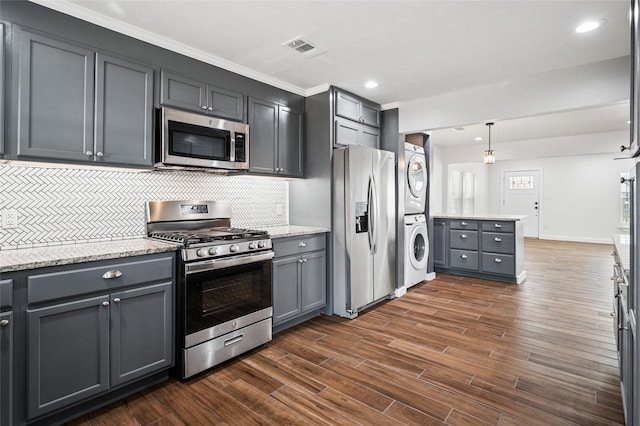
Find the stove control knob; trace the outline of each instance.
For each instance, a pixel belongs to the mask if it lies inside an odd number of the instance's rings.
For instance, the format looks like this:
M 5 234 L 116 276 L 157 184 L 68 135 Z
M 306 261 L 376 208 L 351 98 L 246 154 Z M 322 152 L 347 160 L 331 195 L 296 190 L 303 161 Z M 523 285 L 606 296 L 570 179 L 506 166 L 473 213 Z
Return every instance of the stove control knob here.
M 196 255 L 199 257 L 203 257 L 207 255 L 207 250 L 203 248 L 197 250 Z
M 258 248 L 264 248 L 266 247 L 266 243 L 264 241 L 260 241 L 259 243 L 258 241 Z
M 217 248 L 213 247 L 214 248 L 209 248 L 208 250 L 208 254 L 211 255 L 216 255 L 217 253 Z
M 258 247 L 256 243 L 255 242 L 251 242 L 249 245 L 249 249 L 256 249 Z
M 234 245 L 231 245 L 229 249 L 231 253 L 232 252 L 237 252 L 239 250 L 239 246 L 236 244 L 232 244 Z

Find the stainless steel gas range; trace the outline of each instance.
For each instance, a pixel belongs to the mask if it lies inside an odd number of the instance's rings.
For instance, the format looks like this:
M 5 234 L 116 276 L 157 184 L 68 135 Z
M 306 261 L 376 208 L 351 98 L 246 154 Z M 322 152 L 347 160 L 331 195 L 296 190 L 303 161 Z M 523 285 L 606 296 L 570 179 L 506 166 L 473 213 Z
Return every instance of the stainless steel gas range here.
M 231 228 L 231 204 L 226 201 L 148 201 L 147 206 L 147 233 L 150 238 L 179 243 L 181 247 L 177 269 L 176 319 L 177 353 L 177 369 L 180 377 L 185 379 L 271 340 L 272 336 L 272 259 L 274 255 L 271 240 L 266 231 Z

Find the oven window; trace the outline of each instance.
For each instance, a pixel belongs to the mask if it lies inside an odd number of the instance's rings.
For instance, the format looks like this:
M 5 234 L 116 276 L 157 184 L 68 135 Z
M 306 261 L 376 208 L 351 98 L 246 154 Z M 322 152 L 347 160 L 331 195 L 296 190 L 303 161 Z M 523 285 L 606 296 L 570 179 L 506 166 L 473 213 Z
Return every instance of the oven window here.
M 225 130 L 207 128 L 205 127 L 169 121 L 169 150 L 170 154 L 178 156 L 214 160 L 228 161 L 230 157 L 230 132 Z
M 188 275 L 186 286 L 187 292 L 187 302 L 186 311 L 187 317 L 186 334 L 194 333 L 257 311 L 272 306 L 271 287 L 271 260 L 217 270 L 197 273 Z

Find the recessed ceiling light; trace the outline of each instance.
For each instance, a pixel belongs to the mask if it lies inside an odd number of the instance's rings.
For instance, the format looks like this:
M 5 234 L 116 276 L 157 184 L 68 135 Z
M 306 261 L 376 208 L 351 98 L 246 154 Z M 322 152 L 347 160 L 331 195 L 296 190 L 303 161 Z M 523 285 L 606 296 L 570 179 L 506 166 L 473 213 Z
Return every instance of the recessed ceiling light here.
M 577 27 L 575 31 L 579 33 L 584 33 L 592 31 L 598 28 L 603 25 L 606 21 L 603 19 L 599 19 L 595 20 L 585 21 Z
M 475 139 L 473 140 L 477 141 L 481 141 L 484 139 L 481 137 L 475 137 Z
M 378 84 L 376 81 L 370 80 L 365 83 L 365 87 L 370 89 L 375 88 L 379 85 Z

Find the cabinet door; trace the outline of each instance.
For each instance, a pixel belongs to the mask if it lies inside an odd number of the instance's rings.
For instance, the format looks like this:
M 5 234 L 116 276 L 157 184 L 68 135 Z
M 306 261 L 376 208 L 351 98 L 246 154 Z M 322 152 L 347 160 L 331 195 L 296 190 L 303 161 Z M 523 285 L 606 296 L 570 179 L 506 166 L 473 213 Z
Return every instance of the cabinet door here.
M 206 87 L 204 83 L 186 77 L 162 70 L 161 75 L 161 98 L 160 103 L 164 105 L 176 107 L 189 110 L 202 112 L 207 110 Z
M 380 127 L 380 109 L 377 105 L 362 101 L 361 106 L 361 114 L 362 120 L 360 121 L 364 124 L 376 127 Z
M 446 268 L 447 266 L 448 268 L 447 259 L 448 248 L 447 243 L 448 240 L 447 235 L 447 221 L 440 219 L 434 219 L 434 251 L 433 256 L 434 262 L 434 266 Z
M 302 259 L 297 256 L 274 260 L 273 263 L 273 325 L 276 325 L 301 313 L 300 264 Z
M 111 333 L 110 337 L 111 367 L 111 387 L 116 386 L 152 373 L 157 370 L 171 366 L 173 362 L 173 349 L 172 283 L 168 282 L 111 294 Z
M 30 419 L 98 394 L 108 390 L 109 384 L 108 372 L 109 346 L 109 298 L 107 295 L 27 311 L 27 415 Z
M 24 156 L 84 161 L 93 161 L 94 75 L 94 52 L 88 49 L 27 32 L 21 32 L 19 36 L 19 55 L 18 96 L 19 100 L 18 119 L 18 156 Z
M 335 118 L 334 137 L 334 146 L 354 145 L 359 143 L 359 139 L 360 127 L 357 123 L 339 118 Z
M 278 145 L 277 149 L 279 174 L 297 177 L 303 177 L 303 112 L 287 107 L 279 106 L 278 119 Z
M 0 426 L 9 426 L 13 424 L 12 408 L 13 402 L 13 375 L 13 320 L 12 311 L 0 313 Z
M 360 144 L 367 146 L 372 148 L 379 149 L 380 144 L 379 135 L 380 137 L 379 129 L 371 127 L 365 125 L 360 127 Z
M 352 120 L 360 122 L 361 120 L 361 101 L 357 98 L 341 92 L 336 90 L 335 105 L 335 115 L 336 115 Z
M 227 90 L 211 86 L 207 86 L 208 100 L 208 106 L 207 111 L 214 116 L 239 121 L 243 121 L 244 117 L 243 113 L 244 109 L 244 98 L 242 93 Z
M 274 103 L 253 98 L 251 98 L 249 108 L 249 128 L 250 135 L 249 139 L 250 153 L 249 159 L 251 172 L 275 174 L 276 170 L 276 151 L 277 137 L 278 115 L 278 105 Z
M 97 71 L 96 92 L 96 116 L 95 147 L 96 161 L 100 162 L 153 166 L 152 145 L 153 69 L 145 65 L 134 63 L 99 53 L 96 58 Z
M 301 308 L 303 312 L 321 308 L 326 305 L 326 251 L 308 253 L 302 254 L 301 287 L 302 304 Z

